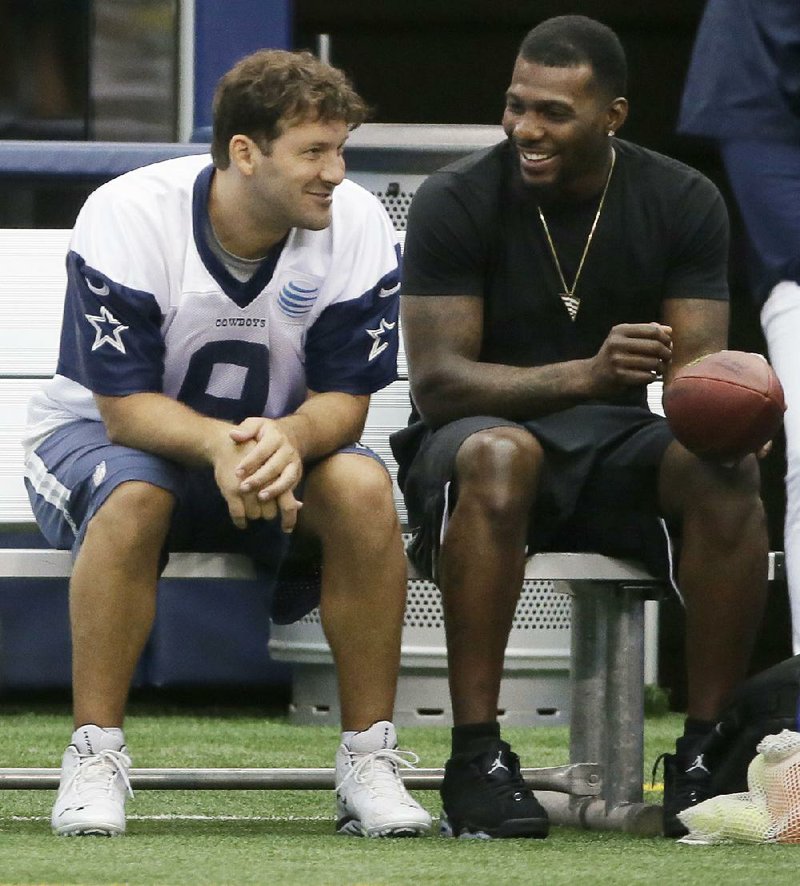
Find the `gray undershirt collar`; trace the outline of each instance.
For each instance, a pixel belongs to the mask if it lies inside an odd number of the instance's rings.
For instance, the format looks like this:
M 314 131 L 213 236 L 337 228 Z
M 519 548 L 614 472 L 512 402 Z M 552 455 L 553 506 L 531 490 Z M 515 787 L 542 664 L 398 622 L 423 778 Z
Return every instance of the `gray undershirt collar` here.
M 208 216 L 206 215 L 203 234 L 209 248 L 216 257 L 224 266 L 234 279 L 243 283 L 248 281 L 258 272 L 267 256 L 255 259 L 246 259 L 235 255 L 226 250 L 219 241 Z

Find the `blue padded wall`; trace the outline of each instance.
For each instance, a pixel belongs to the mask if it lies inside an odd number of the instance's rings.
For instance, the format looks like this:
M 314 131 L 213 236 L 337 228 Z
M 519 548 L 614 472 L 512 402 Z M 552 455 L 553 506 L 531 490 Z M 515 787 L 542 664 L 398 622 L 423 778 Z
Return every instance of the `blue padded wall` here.
M 208 140 L 210 132 L 212 100 L 217 81 L 236 61 L 253 51 L 263 48 L 290 49 L 292 45 L 292 5 L 290 0 L 229 0 L 225 4 L 215 0 L 195 0 L 195 61 L 193 142 Z

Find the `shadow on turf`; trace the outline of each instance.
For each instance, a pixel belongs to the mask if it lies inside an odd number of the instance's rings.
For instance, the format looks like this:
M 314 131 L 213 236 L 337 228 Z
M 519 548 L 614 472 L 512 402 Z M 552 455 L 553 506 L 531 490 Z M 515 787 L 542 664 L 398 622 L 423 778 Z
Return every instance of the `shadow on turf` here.
M 224 819 L 194 820 L 138 820 L 132 817 L 127 824 L 126 840 L 141 837 L 163 836 L 187 839 L 191 838 L 222 837 L 228 838 L 257 836 L 294 837 L 326 837 L 335 835 L 333 817 L 329 820 L 271 820 L 267 821 L 242 819 L 228 820 Z M 51 834 L 49 822 L 43 820 L 4 821 L 0 826 L 0 835 L 12 835 L 30 837 L 52 836 L 53 842 L 69 838 L 58 838 Z M 93 838 L 85 836 L 84 840 L 95 842 Z
M 192 710 L 201 710 L 206 714 L 223 718 L 232 718 L 257 714 L 267 717 L 281 717 L 287 714 L 291 698 L 291 688 L 286 686 L 250 687 L 233 686 L 149 688 L 131 690 L 128 708 L 128 714 L 147 714 L 153 716 L 167 716 Z M 0 695 L 0 714 L 36 713 L 49 714 L 68 714 L 71 708 L 71 692 L 67 689 L 25 690 L 5 690 Z

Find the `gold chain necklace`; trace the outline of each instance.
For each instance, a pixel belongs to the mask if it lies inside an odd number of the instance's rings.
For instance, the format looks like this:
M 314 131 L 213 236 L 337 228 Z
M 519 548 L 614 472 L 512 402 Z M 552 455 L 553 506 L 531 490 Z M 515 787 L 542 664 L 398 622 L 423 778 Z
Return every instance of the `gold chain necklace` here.
M 600 200 L 571 288 L 567 285 L 547 223 L 541 207 L 537 205 L 538 212 L 563 290 L 559 295 L 567 309 L 571 319 L 575 320 L 581 300 L 574 295 L 594 233 L 600 218 L 606 196 L 610 183 L 616 160 L 616 152 L 612 146 L 611 151 L 612 155 L 611 164 L 605 185 Z

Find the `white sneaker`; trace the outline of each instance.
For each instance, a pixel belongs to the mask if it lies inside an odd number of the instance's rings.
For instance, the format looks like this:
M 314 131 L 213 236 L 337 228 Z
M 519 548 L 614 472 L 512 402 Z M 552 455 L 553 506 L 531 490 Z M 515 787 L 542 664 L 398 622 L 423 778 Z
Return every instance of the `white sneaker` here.
M 127 794 L 133 795 L 129 780 L 130 758 L 125 747 L 118 751 L 106 749 L 94 754 L 80 754 L 75 745 L 69 745 L 63 756 L 59 789 L 51 817 L 51 825 L 54 833 L 63 836 L 91 835 L 112 836 L 122 835 L 126 829 L 125 806 Z
M 399 775 L 399 767 L 413 769 L 419 758 L 412 752 L 397 749 L 395 728 L 389 721 L 379 721 L 368 729 L 357 733 L 339 747 L 336 758 L 337 834 L 374 837 L 395 836 L 416 836 L 430 833 L 431 817 L 408 793 Z

